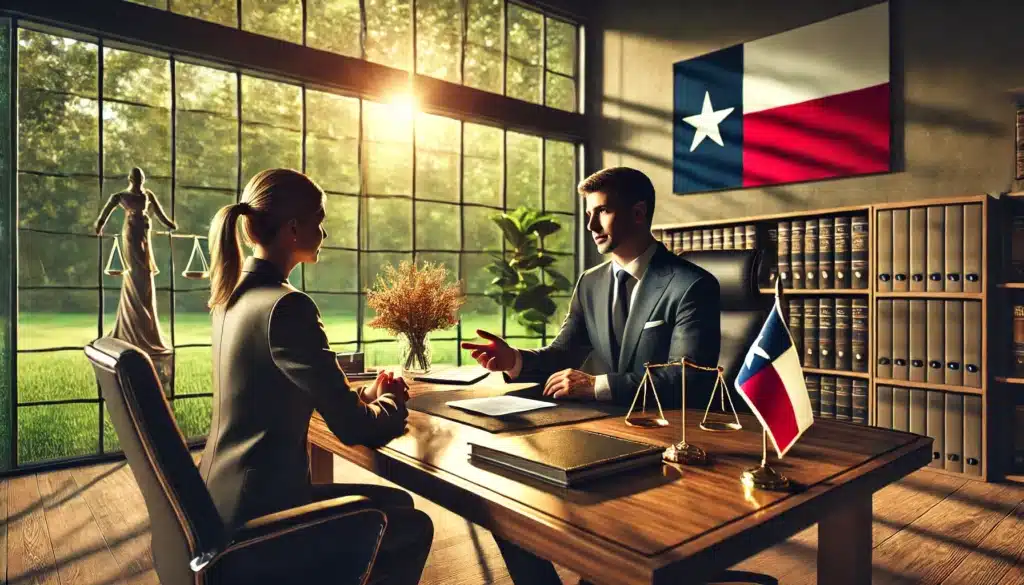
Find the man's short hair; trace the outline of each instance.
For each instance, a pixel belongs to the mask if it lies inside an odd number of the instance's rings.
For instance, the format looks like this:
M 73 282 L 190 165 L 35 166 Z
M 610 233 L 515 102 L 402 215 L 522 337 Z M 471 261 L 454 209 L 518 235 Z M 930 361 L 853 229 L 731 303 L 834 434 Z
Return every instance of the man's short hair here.
M 651 180 L 641 171 L 627 167 L 611 167 L 597 171 L 580 182 L 578 186 L 578 191 L 581 196 L 596 192 L 603 192 L 615 200 L 616 204 L 624 208 L 628 208 L 639 202 L 646 202 L 647 218 L 648 227 L 652 224 L 655 206 L 655 191 Z

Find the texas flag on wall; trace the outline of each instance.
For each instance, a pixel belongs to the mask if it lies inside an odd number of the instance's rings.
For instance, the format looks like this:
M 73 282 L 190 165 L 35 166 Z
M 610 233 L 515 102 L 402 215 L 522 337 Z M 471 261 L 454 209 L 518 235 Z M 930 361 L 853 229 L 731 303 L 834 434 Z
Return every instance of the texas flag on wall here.
M 756 340 L 749 350 L 735 381 L 736 390 L 751 408 L 770 438 L 780 458 L 791 448 L 803 433 L 814 421 L 812 406 L 805 383 L 799 355 L 783 318 L 777 293 L 775 304 Z
M 679 194 L 700 191 L 779 184 L 890 171 L 890 115 L 889 6 L 886 2 L 751 42 L 738 45 L 674 64 L 674 192 Z

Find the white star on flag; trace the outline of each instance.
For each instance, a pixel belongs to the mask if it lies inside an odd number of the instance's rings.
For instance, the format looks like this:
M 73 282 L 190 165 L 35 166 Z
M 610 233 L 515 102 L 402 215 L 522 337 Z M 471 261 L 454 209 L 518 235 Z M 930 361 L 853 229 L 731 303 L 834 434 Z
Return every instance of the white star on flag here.
M 709 138 L 720 146 L 724 146 L 719 129 L 719 124 L 736 108 L 732 107 L 716 111 L 713 108 L 709 93 L 706 90 L 701 113 L 685 117 L 683 121 L 693 126 L 696 130 L 689 152 L 693 152 L 696 148 L 705 138 Z
M 754 356 L 754 354 L 767 360 L 770 360 L 770 355 L 759 345 L 764 335 L 759 335 L 748 353 L 746 357 L 745 364 L 747 368 L 751 367 Z

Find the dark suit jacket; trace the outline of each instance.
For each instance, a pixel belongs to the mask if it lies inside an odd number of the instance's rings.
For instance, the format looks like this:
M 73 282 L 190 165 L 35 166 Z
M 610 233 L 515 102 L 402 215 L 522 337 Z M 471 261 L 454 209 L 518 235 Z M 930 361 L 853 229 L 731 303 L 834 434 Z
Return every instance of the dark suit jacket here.
M 307 451 L 307 427 L 314 409 L 321 413 L 330 428 L 344 444 L 383 444 L 403 431 L 407 412 L 385 397 L 369 405 L 363 403 L 356 392 L 351 390 L 327 342 L 315 303 L 306 294 L 291 287 L 272 263 L 249 257 L 244 264 L 242 277 L 226 308 L 220 307 L 213 312 L 213 420 L 199 469 L 226 527 L 233 529 L 253 517 L 312 502 Z
M 585 271 L 578 280 L 568 313 L 557 336 L 549 346 L 537 350 L 521 349 L 522 369 L 516 381 L 534 381 L 542 383 L 552 374 L 566 368 L 579 368 L 588 356 L 598 365 L 594 373 L 606 373 L 614 402 L 627 406 L 632 402 L 644 373 L 644 363 L 663 363 L 686 356 L 701 364 L 717 365 L 721 341 L 719 282 L 709 272 L 675 255 L 658 242 L 657 248 L 640 283 L 626 322 L 617 368 L 612 372 L 611 339 L 612 334 L 610 305 L 614 280 L 611 261 Z M 681 386 L 680 367 L 651 369 L 661 405 L 667 408 L 679 408 L 681 404 Z M 687 385 L 687 406 L 703 408 L 707 404 L 716 376 L 688 370 Z M 660 325 L 646 328 L 644 324 L 663 321 Z

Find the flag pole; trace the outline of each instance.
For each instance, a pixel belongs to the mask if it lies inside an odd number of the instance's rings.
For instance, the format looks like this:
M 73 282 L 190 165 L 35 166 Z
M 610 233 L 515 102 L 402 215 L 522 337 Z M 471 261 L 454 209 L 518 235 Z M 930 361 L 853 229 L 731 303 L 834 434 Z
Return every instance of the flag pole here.
M 759 466 L 744 471 L 741 477 L 741 483 L 746 486 L 771 491 L 784 491 L 791 488 L 791 481 L 784 475 L 778 472 L 767 463 L 768 452 L 767 448 L 768 438 L 768 430 L 762 426 L 762 458 Z M 777 276 L 775 290 L 776 301 L 779 305 L 780 311 L 782 306 L 782 291 L 781 276 Z

